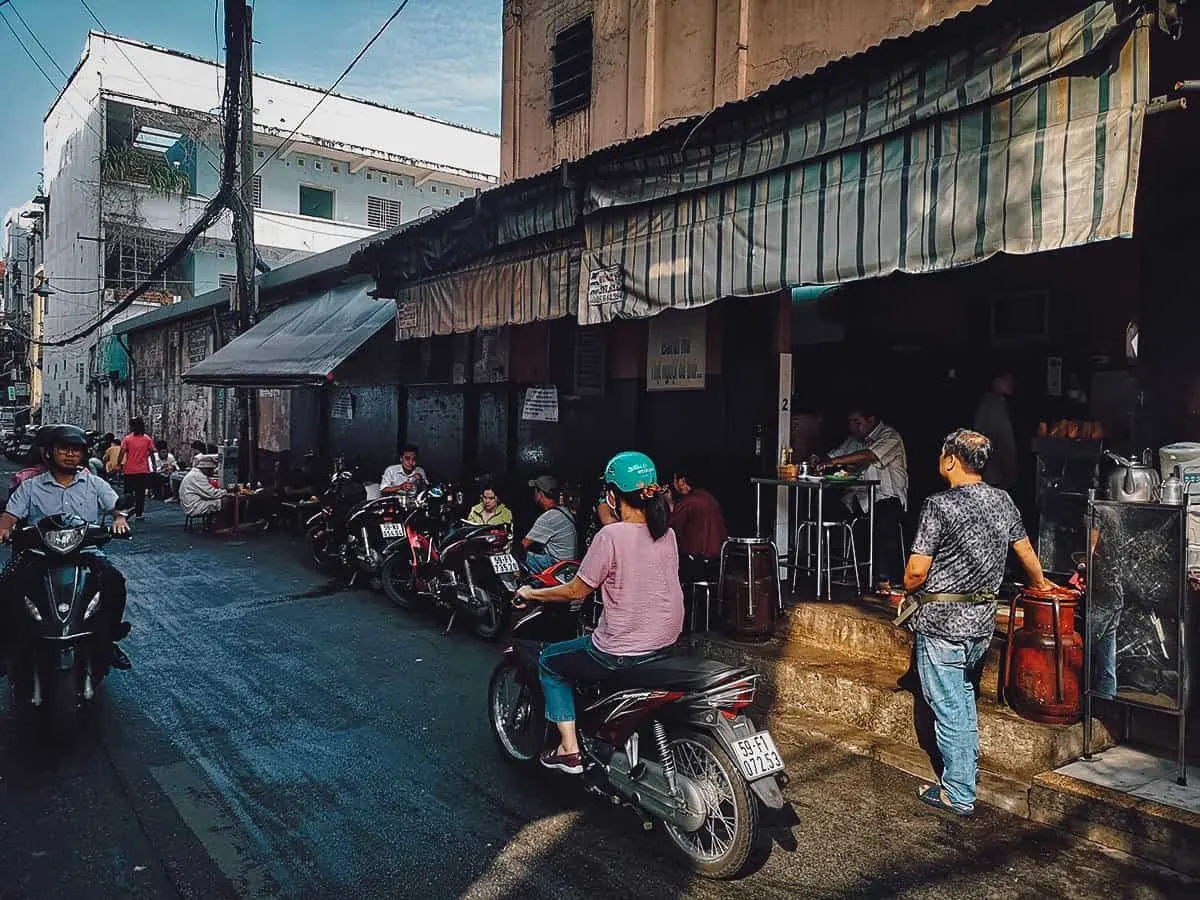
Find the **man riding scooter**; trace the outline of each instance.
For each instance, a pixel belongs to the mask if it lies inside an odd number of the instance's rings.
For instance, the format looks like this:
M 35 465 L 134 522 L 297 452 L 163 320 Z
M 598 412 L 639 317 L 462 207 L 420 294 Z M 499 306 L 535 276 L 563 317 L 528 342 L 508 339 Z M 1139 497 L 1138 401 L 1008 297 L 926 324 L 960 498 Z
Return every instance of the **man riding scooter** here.
M 46 471 L 25 480 L 14 490 L 0 519 L 0 543 L 8 542 L 18 521 L 38 522 L 51 515 L 76 515 L 93 525 L 109 514 L 115 515 L 111 530 L 117 535 L 130 531 L 125 515 L 117 511 L 118 495 L 108 483 L 81 466 L 88 444 L 86 432 L 70 424 L 42 428 L 38 436 Z M 122 620 L 126 603 L 126 585 L 124 577 L 101 553 L 92 555 L 92 571 L 101 584 L 101 609 L 107 613 L 103 621 L 112 645 L 112 667 L 128 670 L 132 664 L 129 658 L 115 643 L 128 635 L 131 626 Z M 23 581 L 28 570 L 18 563 L 9 567 L 0 583 L 0 620 L 3 624 L 3 637 L 13 633 L 16 606 L 27 592 Z

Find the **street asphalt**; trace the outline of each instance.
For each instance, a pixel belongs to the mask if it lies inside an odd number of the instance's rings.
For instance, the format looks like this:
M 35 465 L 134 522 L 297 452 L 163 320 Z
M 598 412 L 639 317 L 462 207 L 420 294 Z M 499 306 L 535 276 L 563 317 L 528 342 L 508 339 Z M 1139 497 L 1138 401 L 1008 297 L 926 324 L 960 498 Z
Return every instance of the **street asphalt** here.
M 393 608 L 380 593 L 343 589 L 307 566 L 302 541 L 276 534 L 231 538 L 186 534 L 178 507 L 153 503 L 133 542 L 113 544 L 110 554 L 130 582 L 128 649 L 136 666 L 105 681 L 99 701 L 74 743 L 50 747 L 18 725 L 4 690 L 0 705 L 0 898 L 231 897 L 359 898 L 792 897 L 1196 897 L 1200 886 L 983 806 L 972 820 L 950 819 L 915 802 L 916 780 L 874 762 L 816 743 L 788 747 L 790 812 L 771 819 L 750 871 L 735 883 L 705 883 L 678 865 L 663 834 L 644 832 L 636 815 L 584 794 L 570 777 L 516 770 L 503 760 L 491 737 L 485 713 L 486 680 L 501 650 L 464 633 L 445 636 L 438 622 Z

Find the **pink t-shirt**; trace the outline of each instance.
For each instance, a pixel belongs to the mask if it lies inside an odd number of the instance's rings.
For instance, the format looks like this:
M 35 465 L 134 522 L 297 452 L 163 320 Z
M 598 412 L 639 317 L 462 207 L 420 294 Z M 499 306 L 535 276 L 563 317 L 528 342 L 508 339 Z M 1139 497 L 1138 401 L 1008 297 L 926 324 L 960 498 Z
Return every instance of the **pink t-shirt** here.
M 677 545 L 674 532 L 670 530 L 657 541 L 653 540 L 646 525 L 621 522 L 604 526 L 595 537 L 581 565 L 578 575 L 589 587 L 601 589 L 604 609 L 598 625 L 592 636 L 594 647 L 606 653 L 625 656 L 649 653 L 674 644 L 681 632 L 684 614 Z
M 147 435 L 128 434 L 123 440 L 121 446 L 126 455 L 123 466 L 125 474 L 130 475 L 149 474 L 152 470 L 150 464 L 150 456 L 155 450 L 154 441 Z

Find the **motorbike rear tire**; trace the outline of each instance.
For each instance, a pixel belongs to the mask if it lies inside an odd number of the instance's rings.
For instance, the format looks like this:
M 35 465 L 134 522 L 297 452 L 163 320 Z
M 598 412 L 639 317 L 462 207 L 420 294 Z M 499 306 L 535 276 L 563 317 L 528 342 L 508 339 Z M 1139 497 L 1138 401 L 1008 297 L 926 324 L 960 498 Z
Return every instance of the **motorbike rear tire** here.
M 398 607 L 404 609 L 412 609 L 416 606 L 415 589 L 413 582 L 411 561 L 402 554 L 396 553 L 386 558 L 380 569 L 379 575 L 385 595 Z
M 338 571 L 341 567 L 341 561 L 339 557 L 330 552 L 328 532 L 324 525 L 313 525 L 306 533 L 305 538 L 310 550 L 310 554 L 314 564 L 319 571 L 330 573 Z
M 710 879 L 724 880 L 733 878 L 744 868 L 758 834 L 758 801 L 734 761 L 716 739 L 701 731 L 680 729 L 672 734 L 670 744 L 677 771 L 696 782 L 709 803 L 715 796 L 726 808 L 718 812 L 717 818 L 724 822 L 733 817 L 734 829 L 720 853 L 704 853 L 700 845 L 709 831 L 708 820 L 697 832 L 684 832 L 669 823 L 664 823 L 664 830 L 678 851 L 682 852 L 697 873 Z M 714 845 L 718 837 L 714 829 L 711 833 Z
M 488 692 L 488 716 L 493 736 L 509 761 L 524 766 L 535 764 L 541 752 L 547 745 L 550 725 L 544 718 L 544 705 L 539 691 L 529 686 L 520 683 L 520 669 L 512 659 L 504 659 L 496 666 L 489 681 Z M 512 711 L 519 716 L 519 729 L 525 738 L 518 737 L 501 717 L 502 713 L 500 691 L 507 685 L 518 685 L 517 707 Z

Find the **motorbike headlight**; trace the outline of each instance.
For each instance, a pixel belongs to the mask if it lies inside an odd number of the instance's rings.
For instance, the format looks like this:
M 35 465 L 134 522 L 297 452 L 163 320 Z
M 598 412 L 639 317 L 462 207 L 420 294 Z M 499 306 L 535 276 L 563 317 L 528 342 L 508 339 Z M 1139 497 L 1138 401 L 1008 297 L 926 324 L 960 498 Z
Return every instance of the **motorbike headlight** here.
M 47 547 L 61 554 L 68 554 L 79 548 L 83 543 L 86 533 L 86 527 L 73 528 L 42 532 L 41 536 Z
M 99 609 L 101 601 L 101 594 L 97 592 L 87 606 L 84 616 L 85 620 L 89 618 Z
M 38 622 L 42 622 L 42 617 L 35 604 L 27 597 L 24 600 L 27 611 L 34 620 Z

